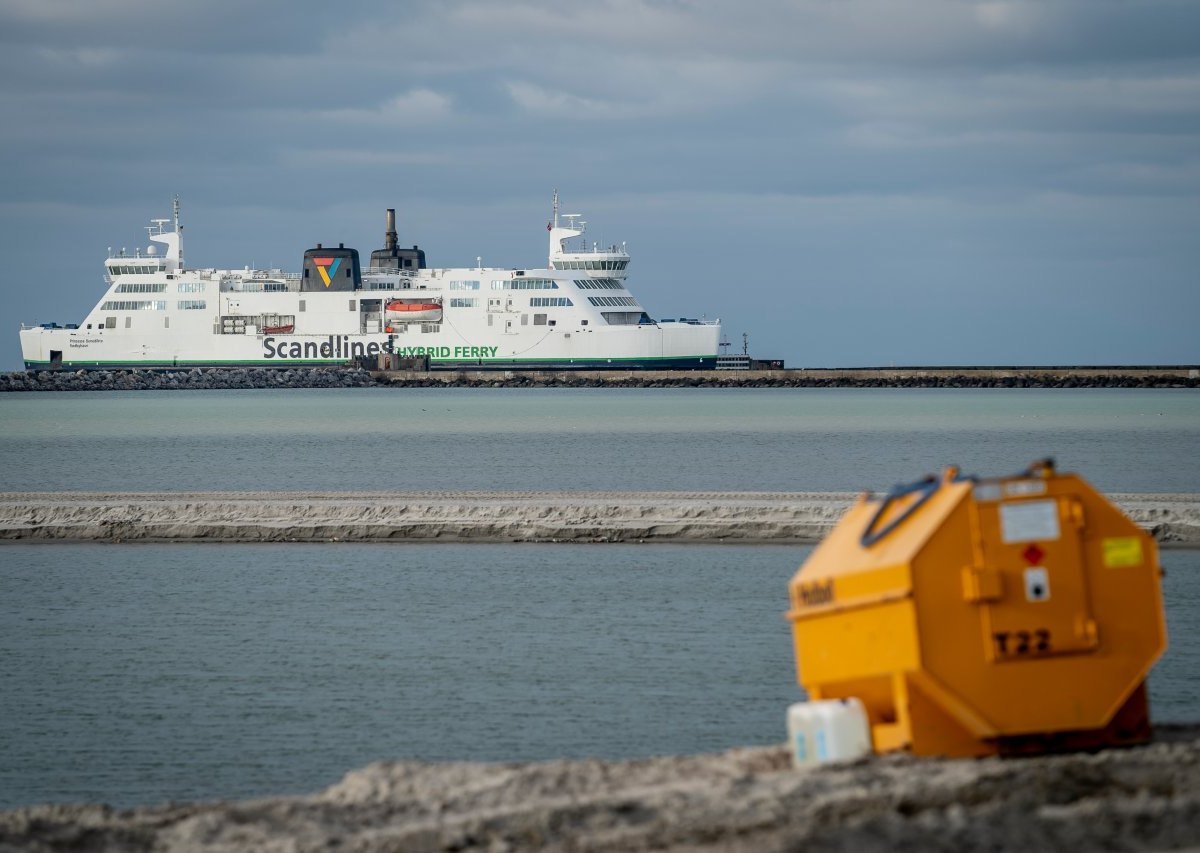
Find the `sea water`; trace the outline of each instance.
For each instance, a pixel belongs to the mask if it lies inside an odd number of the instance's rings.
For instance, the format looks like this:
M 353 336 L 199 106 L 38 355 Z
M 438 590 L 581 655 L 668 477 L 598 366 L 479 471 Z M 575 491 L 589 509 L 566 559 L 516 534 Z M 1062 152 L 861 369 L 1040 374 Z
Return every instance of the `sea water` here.
M 785 708 L 798 698 L 787 620 L 786 583 L 809 549 L 790 546 L 673 546 L 41 544 L 0 546 L 0 808 L 49 801 L 105 801 L 119 805 L 318 790 L 351 769 L 377 759 L 531 760 L 575 756 L 627 757 L 783 742 Z M 622 490 L 848 491 L 882 489 L 956 463 L 972 474 L 1006 474 L 1048 455 L 1107 491 L 1200 493 L 1200 396 L 1191 391 L 1039 390 L 365 389 L 358 390 L 0 394 L 0 490 Z M 1171 648 L 1150 679 L 1154 718 L 1195 721 L 1200 679 L 1200 550 L 1164 553 Z
M 805 546 L 352 544 L 188 545 L 37 545 L 0 546 L 5 594 L 0 599 L 0 808 L 50 801 L 102 801 L 117 805 L 316 791 L 372 760 L 399 759 L 515 761 L 594 756 L 608 758 L 681 754 L 785 742 L 785 709 L 799 699 L 788 620 L 787 582 L 811 549 Z M 1200 550 L 1163 552 L 1170 649 L 1150 678 L 1152 713 L 1157 721 L 1195 721 L 1200 684 Z
M 1038 458 L 1055 457 L 1063 469 L 1080 471 L 1103 491 L 1200 493 L 1200 395 L 1193 390 L 679 389 L 318 389 L 178 392 L 0 393 L 0 491 L 286 490 L 323 491 L 388 490 L 636 490 L 856 491 L 886 488 L 956 464 L 969 474 L 1011 474 Z

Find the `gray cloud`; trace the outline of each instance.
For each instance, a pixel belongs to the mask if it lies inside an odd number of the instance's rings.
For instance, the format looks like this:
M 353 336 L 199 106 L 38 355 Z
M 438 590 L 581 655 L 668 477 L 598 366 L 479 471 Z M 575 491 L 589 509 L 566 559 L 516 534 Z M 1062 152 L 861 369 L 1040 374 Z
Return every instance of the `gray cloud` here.
M 544 250 L 539 230 L 550 188 L 557 186 L 611 239 L 628 239 L 635 256 L 634 290 L 660 314 L 718 314 L 754 334 L 758 351 L 812 364 L 1003 361 L 1199 361 L 1195 233 L 1200 211 L 1200 4 L 1164 0 L 1025 2 L 721 2 L 717 0 L 552 2 L 287 3 L 0 0 L 0 152 L 11 167 L 0 198 L 3 249 L 27 270 L 52 257 L 58 276 L 36 287 L 7 287 L 5 317 L 73 319 L 94 302 L 103 247 L 131 241 L 176 191 L 185 199 L 192 262 L 236 265 L 269 259 L 295 266 L 302 248 L 329 235 L 373 248 L 382 206 L 398 206 L 407 237 L 426 246 L 434 263 L 536 263 Z

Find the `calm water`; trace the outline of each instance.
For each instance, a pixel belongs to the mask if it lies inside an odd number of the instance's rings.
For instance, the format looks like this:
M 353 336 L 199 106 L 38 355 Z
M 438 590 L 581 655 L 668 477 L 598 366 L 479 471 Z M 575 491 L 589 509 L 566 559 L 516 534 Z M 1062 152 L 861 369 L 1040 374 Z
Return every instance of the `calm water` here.
M 0 808 L 46 801 L 108 801 L 116 805 L 317 790 L 349 770 L 380 758 L 504 760 L 687 753 L 783 740 L 783 709 L 796 697 L 784 590 L 807 548 L 711 546 L 479 546 L 409 545 L 11 545 L 0 547 Z M 872 390 L 365 390 L 0 395 L 0 490 L 362 490 L 550 489 L 835 490 L 881 489 L 955 463 L 976 474 L 1008 473 L 1049 454 L 1108 491 L 1200 493 L 1200 394 L 1188 391 Z M 1195 721 L 1200 680 L 1200 550 L 1165 553 L 1168 617 L 1174 645 L 1150 681 L 1156 718 Z
M 1200 393 L 1188 390 L 678 389 L 581 390 L 571 389 L 348 389 L 299 391 L 29 393 L 0 395 L 0 490 L 155 490 L 161 489 L 412 490 L 877 490 L 956 464 L 971 474 L 1007 474 L 1040 457 L 1055 456 L 1061 467 L 1082 472 L 1104 491 L 1200 492 Z
M 572 756 L 618 757 L 695 752 L 784 740 L 784 708 L 796 699 L 785 583 L 810 549 L 790 546 L 144 545 L 10 545 L 2 548 L 5 596 L 0 597 L 0 808 L 47 801 L 106 801 L 117 805 L 318 790 L 351 769 L 382 758 L 519 760 Z M 1155 719 L 1195 721 L 1200 692 L 1200 551 L 1170 551 L 1164 557 L 1171 648 L 1150 679 Z

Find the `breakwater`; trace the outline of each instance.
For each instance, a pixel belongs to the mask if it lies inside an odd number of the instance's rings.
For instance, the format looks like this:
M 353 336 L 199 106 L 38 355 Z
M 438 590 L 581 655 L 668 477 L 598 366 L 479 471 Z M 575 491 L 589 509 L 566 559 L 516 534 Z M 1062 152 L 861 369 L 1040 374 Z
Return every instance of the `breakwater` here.
M 828 532 L 856 498 L 847 493 L 667 492 L 546 492 L 416 492 L 306 493 L 265 492 L 47 493 L 0 493 L 0 540 L 31 540 L 305 542 L 386 541 L 573 542 L 816 542 Z M 1200 495 L 1116 494 L 1109 496 L 1130 518 L 1165 544 L 1192 546 L 1200 544 Z
M 738 371 L 654 371 L 632 370 L 583 371 L 491 370 L 370 371 L 357 367 L 321 367 L 287 368 L 199 368 L 168 370 L 21 371 L 0 374 L 0 391 L 204 390 L 273 388 L 412 387 L 572 387 L 659 388 L 682 387 L 736 388 L 921 388 L 1200 388 L 1200 367 L 1066 367 L 828 368 Z

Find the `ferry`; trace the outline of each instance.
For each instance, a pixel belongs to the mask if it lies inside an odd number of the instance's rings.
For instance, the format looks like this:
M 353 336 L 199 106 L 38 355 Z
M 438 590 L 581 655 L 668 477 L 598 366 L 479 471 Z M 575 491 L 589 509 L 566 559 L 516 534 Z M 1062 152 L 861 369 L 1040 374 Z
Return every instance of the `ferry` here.
M 342 244 L 305 250 L 300 273 L 271 269 L 218 270 L 185 265 L 179 200 L 175 198 L 172 219 L 155 219 L 147 229 L 152 245 L 145 250 L 110 252 L 104 266 L 105 293 L 80 324 L 21 326 L 20 338 L 26 370 L 143 368 L 160 369 L 223 366 L 283 368 L 364 361 L 386 368 L 417 362 L 435 369 L 710 369 L 716 366 L 721 330 L 719 319 L 654 319 L 626 285 L 630 257 L 625 246 L 589 244 L 581 214 L 560 214 L 556 190 L 549 223 L 549 256 L 546 268 L 430 268 L 420 247 L 400 248 L 393 209 L 387 209 L 384 247 L 371 252 L 368 266 L 362 268 L 358 251 Z

